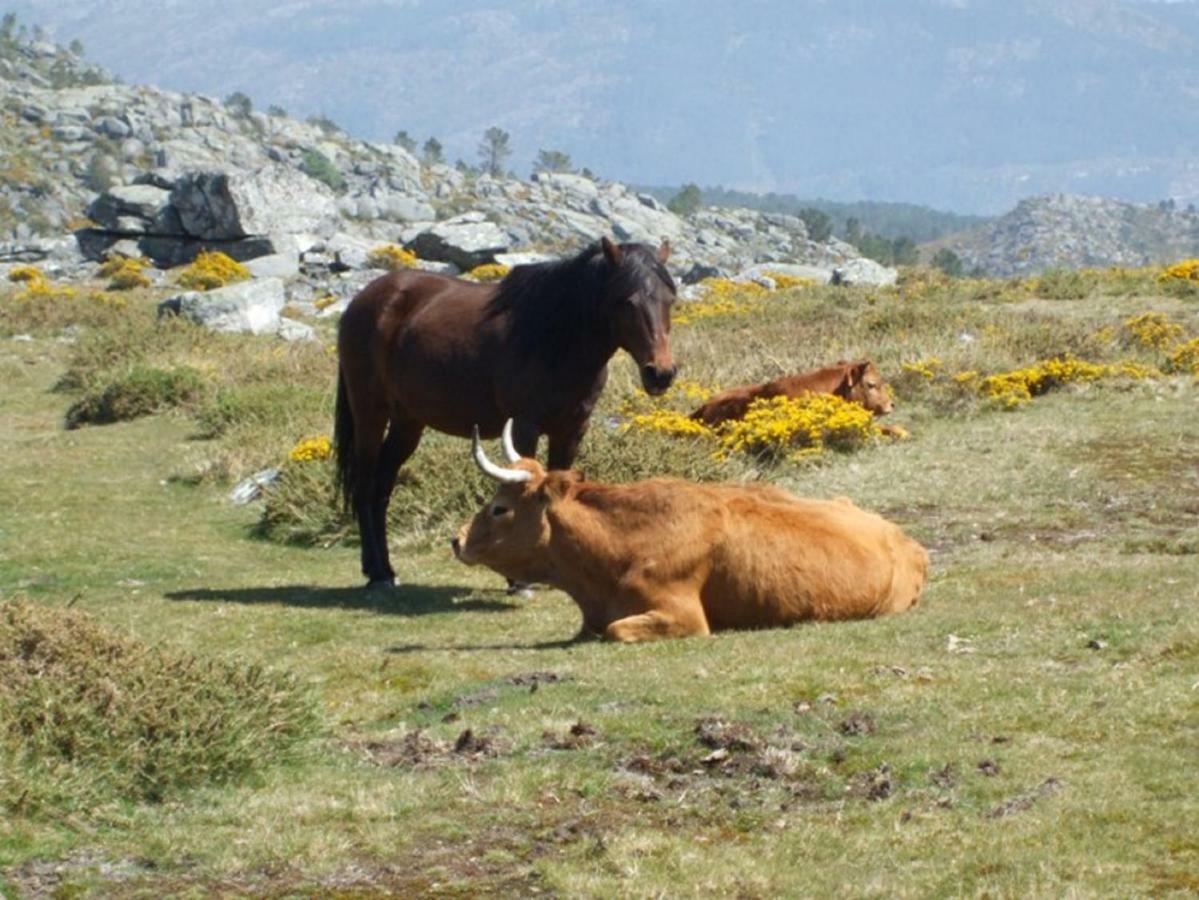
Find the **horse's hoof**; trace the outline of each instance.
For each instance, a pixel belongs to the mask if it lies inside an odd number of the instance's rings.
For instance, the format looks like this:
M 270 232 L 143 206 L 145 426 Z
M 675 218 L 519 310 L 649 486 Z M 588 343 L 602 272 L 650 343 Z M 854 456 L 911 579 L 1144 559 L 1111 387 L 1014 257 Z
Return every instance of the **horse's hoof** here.
M 507 588 L 507 595 L 524 599 L 532 599 L 534 596 L 534 590 L 530 584 L 519 582 L 510 582 Z
M 390 578 L 376 579 L 369 581 L 365 587 L 369 590 L 373 591 L 378 590 L 389 590 L 396 587 L 397 583 L 394 577 Z

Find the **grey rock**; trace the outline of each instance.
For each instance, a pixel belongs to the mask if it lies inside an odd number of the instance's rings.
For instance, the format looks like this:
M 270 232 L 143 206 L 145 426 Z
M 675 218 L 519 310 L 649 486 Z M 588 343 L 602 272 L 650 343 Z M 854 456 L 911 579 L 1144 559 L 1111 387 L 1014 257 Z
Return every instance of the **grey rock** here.
M 344 233 L 338 233 L 324 243 L 324 252 L 331 257 L 330 268 L 334 271 L 359 270 L 368 268 L 368 259 L 372 250 L 378 246 L 377 242 L 360 239 Z
M 127 123 L 113 116 L 104 116 L 99 119 L 95 125 L 96 130 L 107 137 L 117 140 L 123 139 L 132 135 L 132 130 Z
M 513 268 L 519 265 L 535 264 L 552 260 L 552 259 L 557 258 L 550 254 L 527 252 L 513 252 L 509 253 L 502 253 L 495 256 L 494 261 L 499 264 Z
M 281 317 L 276 333 L 282 339 L 290 342 L 299 341 L 309 341 L 315 339 L 315 330 L 309 325 L 287 317 Z
M 477 212 L 463 215 L 435 225 L 419 234 L 405 245 L 422 259 L 453 263 L 465 272 L 479 265 L 494 261 L 496 254 L 506 252 L 509 248 L 506 233 L 492 222 L 485 220 L 482 214 Z
M 245 263 L 247 268 L 255 278 L 267 278 L 272 277 L 286 279 L 294 276 L 299 273 L 299 259 L 295 254 L 273 253 L 250 260 Z
M 147 184 L 132 184 L 114 187 L 98 196 L 87 209 L 87 216 L 105 229 L 123 231 L 117 222 L 124 218 L 139 218 L 143 224 L 132 229 L 140 233 L 148 230 L 151 222 L 163 212 L 170 198 L 170 192 L 159 187 Z
M 886 286 L 895 284 L 898 278 L 898 271 L 893 268 L 884 266 L 872 260 L 863 257 L 846 261 L 836 268 L 833 280 L 839 275 L 841 284 L 854 285 Z
M 268 165 L 254 172 L 242 173 L 207 172 L 187 174 L 177 181 L 171 196 L 171 204 L 178 211 L 183 228 L 191 236 L 212 240 L 229 240 L 280 232 L 325 231 L 336 221 L 337 208 L 332 193 L 328 188 L 299 172 L 276 165 Z
M 158 307 L 159 316 L 179 315 L 215 331 L 260 334 L 277 332 L 281 322 L 279 313 L 286 301 L 283 283 L 278 277 L 244 282 L 205 292 L 187 292 L 164 300 Z
M 255 473 L 242 480 L 228 493 L 228 498 L 234 505 L 246 505 L 261 497 L 265 489 L 278 480 L 281 474 L 280 468 L 268 468 Z

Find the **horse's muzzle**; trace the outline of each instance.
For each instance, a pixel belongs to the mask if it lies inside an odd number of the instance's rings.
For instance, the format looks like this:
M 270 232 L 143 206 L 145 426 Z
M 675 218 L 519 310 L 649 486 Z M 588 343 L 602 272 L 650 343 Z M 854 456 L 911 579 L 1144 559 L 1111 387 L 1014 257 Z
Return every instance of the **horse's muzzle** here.
M 678 367 L 674 366 L 667 368 L 660 367 L 653 364 L 646 364 L 641 367 L 640 375 L 645 391 L 651 395 L 659 395 L 665 392 L 671 385 L 677 373 Z

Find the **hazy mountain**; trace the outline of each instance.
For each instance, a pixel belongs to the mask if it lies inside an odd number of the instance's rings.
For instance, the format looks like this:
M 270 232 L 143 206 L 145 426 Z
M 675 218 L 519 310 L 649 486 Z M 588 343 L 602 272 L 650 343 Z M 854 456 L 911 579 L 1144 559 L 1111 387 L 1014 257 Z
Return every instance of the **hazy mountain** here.
M 42 24 L 58 41 L 82 40 L 90 57 L 127 80 L 219 96 L 242 90 L 261 108 L 276 103 L 295 115 L 325 114 L 362 138 L 388 139 L 401 127 L 419 140 L 436 135 L 450 157 L 475 162 L 483 129 L 498 124 L 512 135 L 513 167 L 524 173 L 539 148 L 559 149 L 601 174 L 645 184 L 695 183 L 832 198 L 908 201 L 971 212 L 1000 212 L 1028 194 L 1062 190 L 1145 200 L 1173 197 L 1186 204 L 1199 196 L 1199 4 L 1092 0 L 752 0 L 737 4 L 696 4 L 682 0 L 455 0 L 266 0 L 252 5 L 226 0 L 27 0 L 4 4 L 25 22 Z

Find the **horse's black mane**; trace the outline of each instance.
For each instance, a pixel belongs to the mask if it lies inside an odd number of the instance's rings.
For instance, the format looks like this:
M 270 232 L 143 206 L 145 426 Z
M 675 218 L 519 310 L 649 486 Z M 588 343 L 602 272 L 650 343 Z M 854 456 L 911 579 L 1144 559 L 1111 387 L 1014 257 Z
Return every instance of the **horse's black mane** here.
M 583 342 L 603 345 L 610 340 L 609 310 L 604 307 L 605 296 L 626 296 L 634 294 L 648 271 L 674 290 L 674 282 L 653 249 L 641 244 L 621 244 L 621 262 L 613 273 L 598 241 L 572 257 L 554 261 L 516 266 L 500 283 L 496 294 L 488 303 L 488 316 L 508 314 L 510 318 L 510 335 L 519 353 L 527 357 L 537 356 L 551 364 L 560 362 Z

